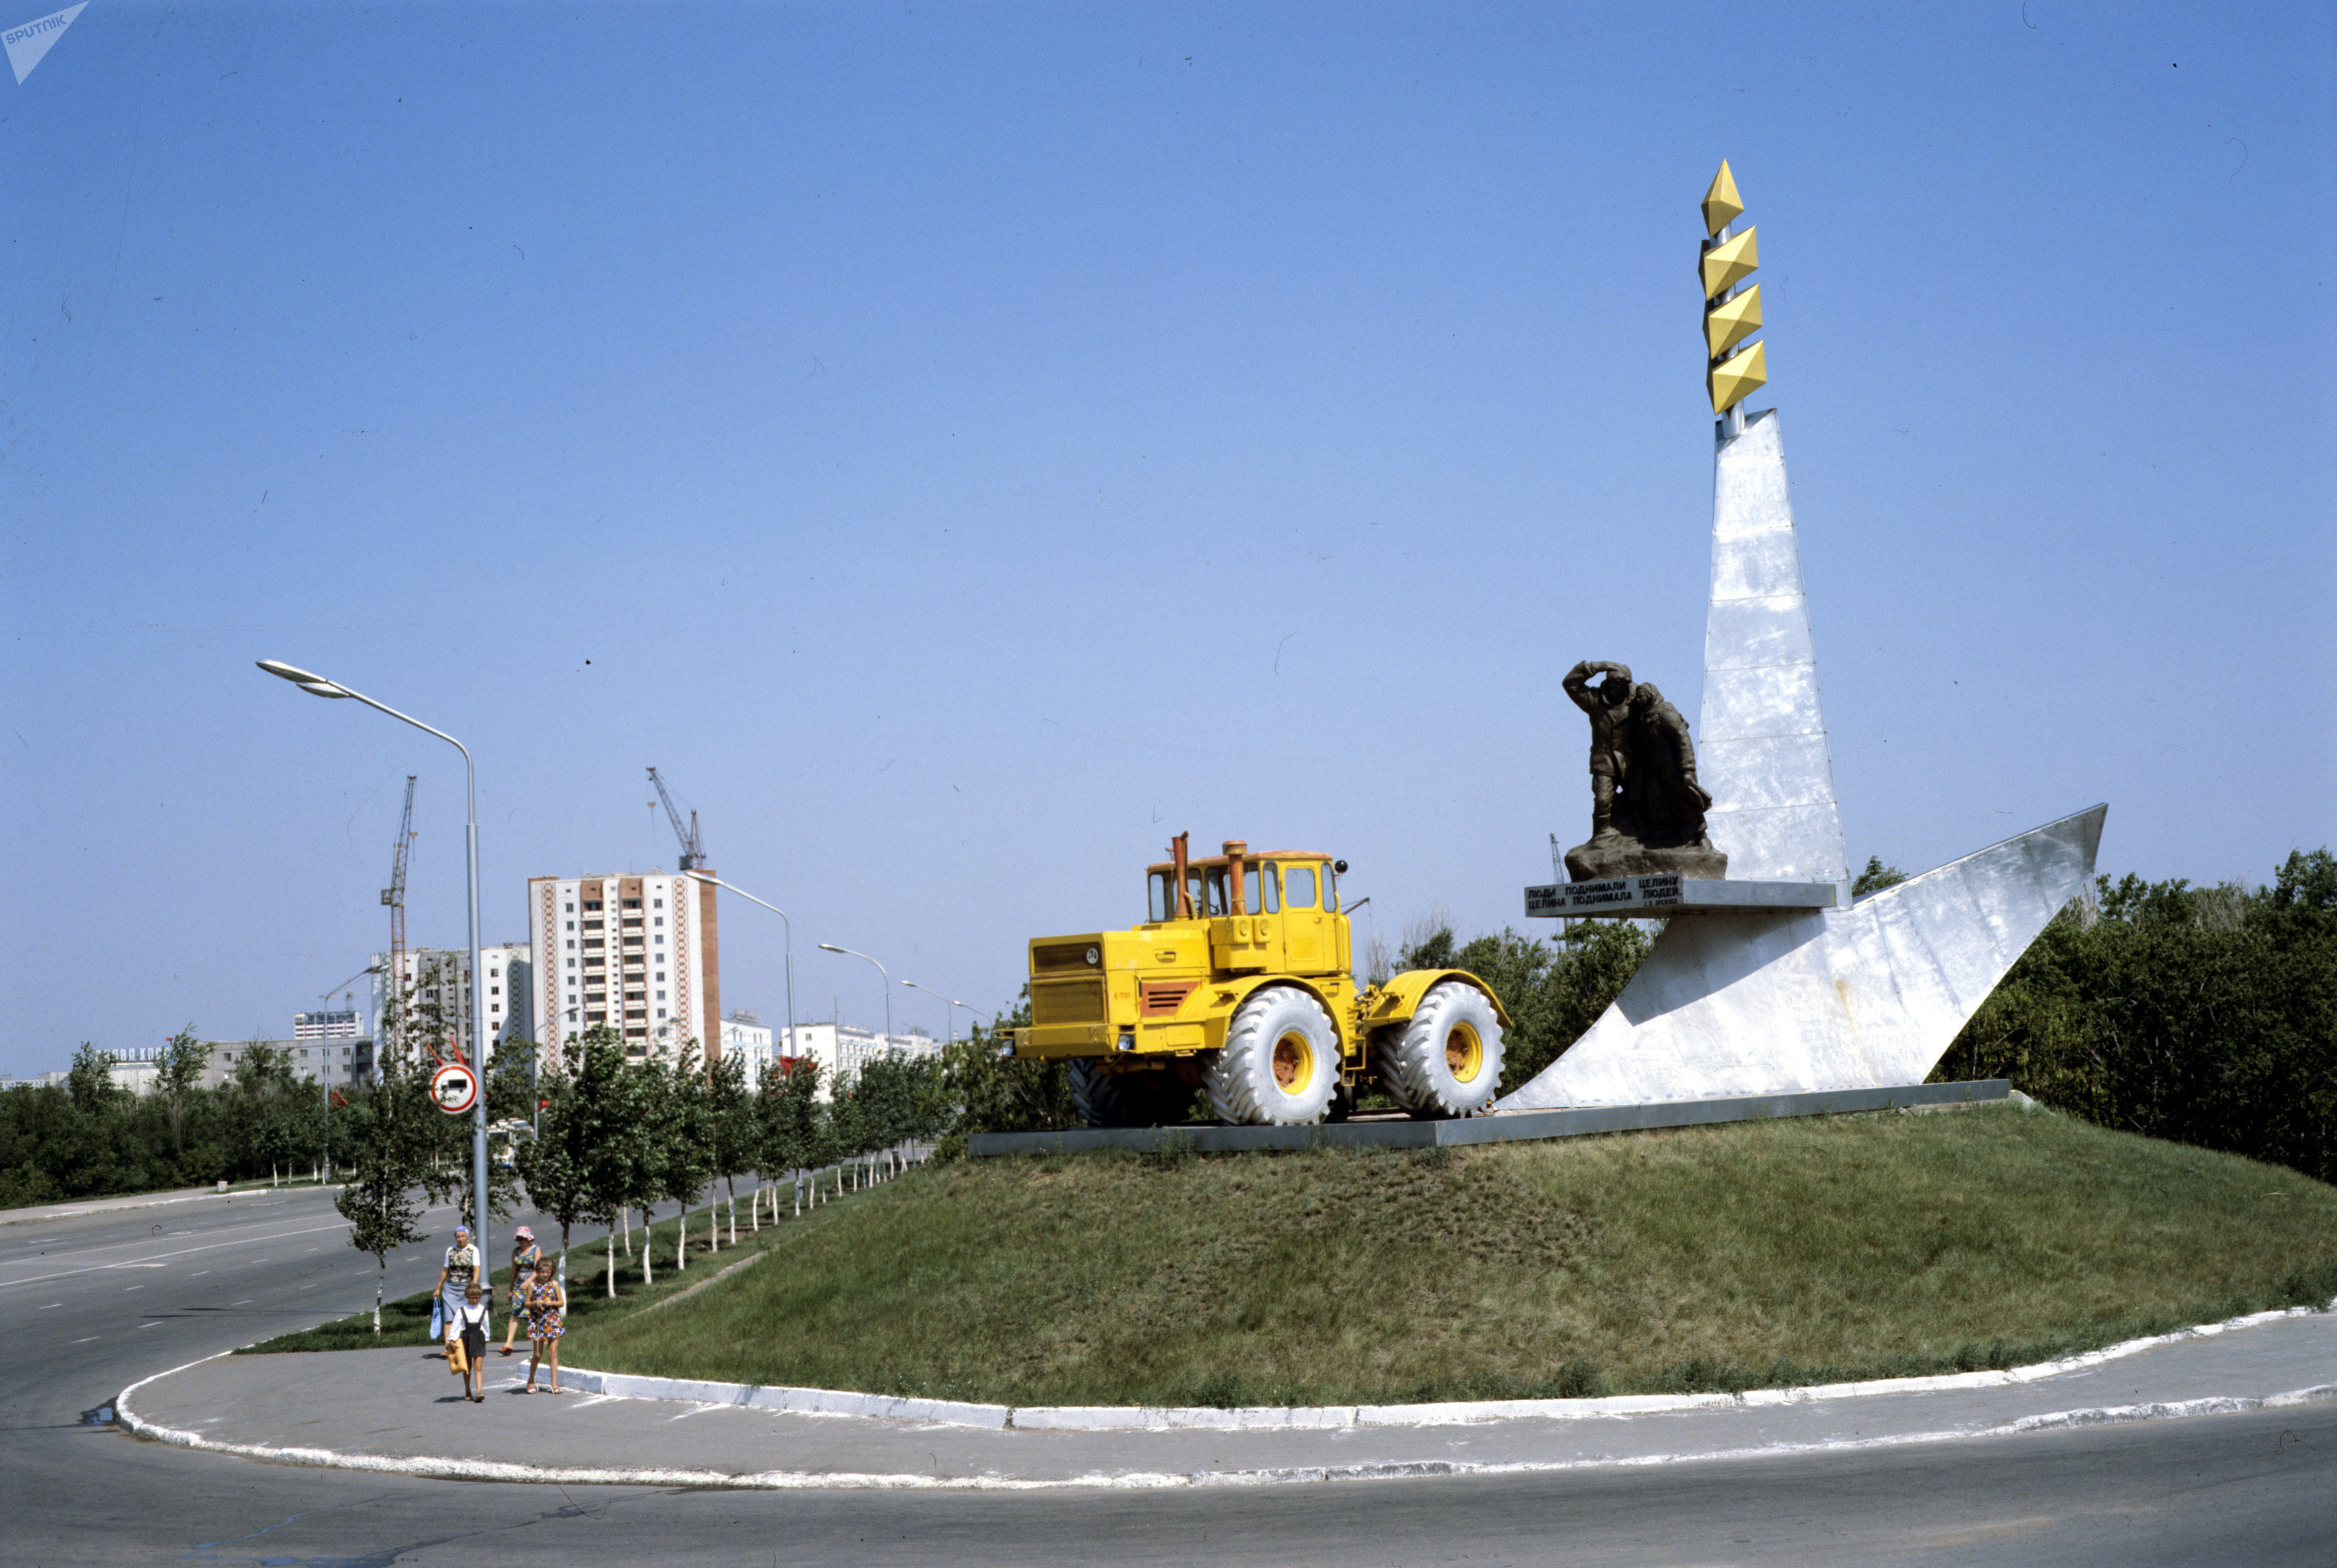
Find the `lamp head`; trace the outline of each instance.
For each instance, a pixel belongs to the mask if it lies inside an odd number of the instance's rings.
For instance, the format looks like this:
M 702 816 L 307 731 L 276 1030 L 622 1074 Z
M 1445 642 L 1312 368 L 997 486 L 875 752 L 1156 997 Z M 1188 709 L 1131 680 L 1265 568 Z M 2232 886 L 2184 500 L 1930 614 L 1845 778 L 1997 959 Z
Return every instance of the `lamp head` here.
M 836 953 L 846 953 L 846 950 L 831 944 L 821 943 L 816 946 L 822 950 Z
M 258 667 L 271 674 L 298 685 L 303 690 L 319 697 L 344 699 L 350 695 L 346 690 L 328 679 L 278 661 L 263 660 L 257 662 Z

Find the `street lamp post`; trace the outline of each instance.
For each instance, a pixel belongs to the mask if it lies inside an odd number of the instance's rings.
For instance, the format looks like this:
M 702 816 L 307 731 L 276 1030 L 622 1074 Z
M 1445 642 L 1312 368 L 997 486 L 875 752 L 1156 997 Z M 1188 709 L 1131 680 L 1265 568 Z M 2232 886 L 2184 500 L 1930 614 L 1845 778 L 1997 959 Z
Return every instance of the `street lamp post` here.
M 488 1211 L 488 1164 L 486 1083 L 484 1059 L 486 1037 L 483 1012 L 485 988 L 479 984 L 483 967 L 479 939 L 479 889 L 474 765 L 467 748 L 454 737 L 337 682 L 276 661 L 258 661 L 259 668 L 321 698 L 355 700 L 455 746 L 464 757 L 466 771 L 466 857 L 468 939 L 470 964 L 472 1069 L 476 1079 L 476 1096 L 473 1109 L 473 1234 L 484 1240 Z
M 791 922 L 784 910 L 716 877 L 696 870 L 685 873 L 694 879 L 724 888 L 779 916 L 783 922 L 787 1023 L 787 1047 L 790 1052 L 798 1050 L 794 999 L 792 971 Z
M 945 1003 L 945 1034 L 949 1044 L 954 1044 L 953 1026 L 953 1015 L 950 1009 L 962 1007 L 978 1017 L 982 1015 L 966 1004 L 947 998 L 940 994 L 912 981 L 904 980 L 902 984 L 907 987 L 918 989 Z
M 885 1036 L 887 1049 L 892 1045 L 893 1025 L 890 1000 L 890 986 L 889 975 L 878 961 L 863 953 L 834 945 L 822 943 L 818 945 L 821 950 L 859 957 L 877 967 L 885 984 L 885 997 L 886 1025 Z

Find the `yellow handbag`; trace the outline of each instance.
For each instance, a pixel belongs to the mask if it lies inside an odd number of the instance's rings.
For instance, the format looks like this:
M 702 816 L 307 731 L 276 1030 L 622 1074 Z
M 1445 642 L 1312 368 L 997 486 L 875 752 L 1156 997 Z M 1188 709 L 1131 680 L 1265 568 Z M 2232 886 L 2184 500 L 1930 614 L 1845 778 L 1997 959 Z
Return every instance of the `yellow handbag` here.
M 457 1338 L 447 1345 L 447 1358 L 451 1373 L 459 1376 L 464 1375 L 469 1370 L 465 1349 L 461 1340 Z

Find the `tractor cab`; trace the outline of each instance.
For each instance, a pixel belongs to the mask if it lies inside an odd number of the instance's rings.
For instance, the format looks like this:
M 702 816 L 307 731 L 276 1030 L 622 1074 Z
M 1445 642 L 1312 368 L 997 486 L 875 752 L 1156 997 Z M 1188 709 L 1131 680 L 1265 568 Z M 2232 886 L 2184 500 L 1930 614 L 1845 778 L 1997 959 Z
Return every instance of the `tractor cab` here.
M 1336 878 L 1346 864 L 1320 853 L 1283 851 L 1252 854 L 1244 840 L 1227 841 L 1219 857 L 1187 858 L 1184 835 L 1171 845 L 1177 858 L 1147 867 L 1147 923 L 1150 927 L 1188 921 L 1206 922 L 1213 970 L 1233 975 L 1263 970 L 1344 976 L 1350 967 L 1351 947 L 1346 922 L 1341 917 Z

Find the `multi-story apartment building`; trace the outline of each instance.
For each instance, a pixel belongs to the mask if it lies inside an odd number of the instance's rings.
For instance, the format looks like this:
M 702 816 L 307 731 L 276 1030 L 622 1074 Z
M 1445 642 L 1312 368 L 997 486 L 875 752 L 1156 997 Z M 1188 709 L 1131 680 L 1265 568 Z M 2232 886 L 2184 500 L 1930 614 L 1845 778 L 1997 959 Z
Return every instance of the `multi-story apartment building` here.
M 739 1008 L 722 1020 L 720 1030 L 720 1054 L 723 1058 L 738 1057 L 744 1064 L 744 1082 L 750 1090 L 758 1086 L 772 1058 L 773 1028 L 761 1023 L 757 1014 Z
M 471 1055 L 470 958 L 466 949 L 406 949 L 401 955 L 399 983 L 407 1008 L 435 1003 L 452 1025 L 453 1038 L 466 1056 Z M 534 1018 L 530 984 L 530 949 L 519 944 L 498 944 L 481 948 L 489 1063 L 503 1041 L 534 1039 Z M 390 998 L 389 954 L 374 954 L 367 1037 L 383 1039 L 384 1017 Z
M 895 1052 L 910 1056 L 939 1056 L 943 1044 L 920 1031 L 891 1035 L 831 1022 L 798 1025 L 790 1040 L 787 1030 L 778 1030 L 779 1040 L 787 1046 L 777 1053 L 785 1061 L 807 1060 L 816 1063 L 821 1069 L 819 1098 L 826 1101 L 837 1079 L 856 1077 L 869 1060 Z
M 363 1020 L 359 1013 L 352 1009 L 344 1011 L 300 1012 L 294 1014 L 293 1037 L 298 1041 L 355 1040 L 365 1036 Z
M 206 1042 L 207 1059 L 200 1081 L 202 1087 L 216 1088 L 233 1081 L 238 1063 L 245 1059 L 255 1046 L 265 1046 L 284 1055 L 298 1081 L 339 1087 L 366 1084 L 372 1080 L 375 1066 L 372 1040 L 358 1038 L 327 1041 L 301 1039 Z
M 618 1030 L 630 1052 L 671 1051 L 692 1040 L 709 1044 L 721 1039 L 717 911 L 714 887 L 677 872 L 574 877 L 538 877 L 529 882 L 532 1002 L 543 1042 L 562 1041 L 601 1024 Z

